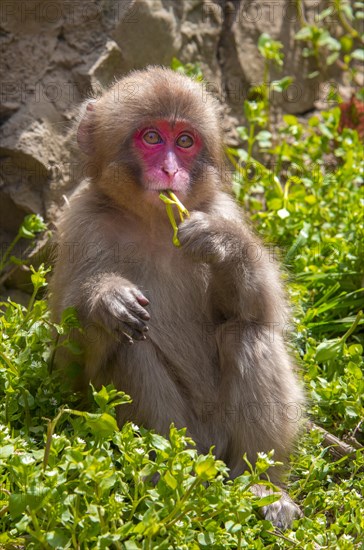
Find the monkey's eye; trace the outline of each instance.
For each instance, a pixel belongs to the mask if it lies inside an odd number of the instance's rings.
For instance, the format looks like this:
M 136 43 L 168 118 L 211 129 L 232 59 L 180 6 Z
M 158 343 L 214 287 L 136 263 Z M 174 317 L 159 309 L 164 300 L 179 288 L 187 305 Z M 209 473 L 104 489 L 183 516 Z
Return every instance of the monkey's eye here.
M 190 135 L 186 134 L 183 134 L 179 136 L 176 142 L 178 146 L 183 148 L 187 148 L 191 147 L 194 143 L 194 141 L 192 137 Z
M 143 139 L 146 143 L 154 145 L 155 144 L 162 143 L 162 138 L 156 131 L 150 130 L 143 135 Z

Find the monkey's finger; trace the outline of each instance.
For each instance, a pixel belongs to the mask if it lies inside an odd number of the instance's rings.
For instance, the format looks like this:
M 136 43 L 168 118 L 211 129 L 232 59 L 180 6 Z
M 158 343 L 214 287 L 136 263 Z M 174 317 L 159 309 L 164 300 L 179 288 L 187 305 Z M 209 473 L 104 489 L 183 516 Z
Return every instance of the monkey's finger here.
M 121 323 L 125 323 L 140 332 L 145 332 L 146 322 L 150 317 L 148 312 L 141 306 L 137 302 L 131 292 L 124 292 L 117 292 L 115 293 L 111 300 L 108 300 L 106 304 L 108 313 L 114 320 L 113 324 L 115 328 Z
M 135 344 L 134 343 L 133 339 L 126 333 L 126 332 L 122 331 L 123 336 L 125 337 L 129 345 Z
M 129 304 L 137 300 L 138 303 L 144 307 L 149 305 L 149 301 L 139 289 L 133 286 L 127 287 L 122 286 L 114 290 L 113 294 L 120 302 L 124 302 Z
M 129 322 L 128 315 L 131 312 L 142 321 L 148 321 L 150 317 L 149 313 L 144 308 L 150 303 L 141 292 L 134 288 L 125 289 L 119 290 L 114 295 L 116 299 L 113 303 L 113 308 L 115 312 L 115 316 L 122 320 Z
M 139 303 L 134 300 L 126 303 L 127 314 L 123 316 L 126 321 L 136 325 L 139 328 L 145 325 L 145 321 L 149 321 L 150 315 L 143 307 L 139 305 Z
M 149 305 L 149 301 L 139 290 L 135 290 L 134 293 L 134 295 L 137 300 L 141 306 L 145 306 L 144 307 Z
M 117 332 L 121 333 L 126 337 L 133 340 L 140 341 L 146 340 L 146 336 L 145 333 L 148 329 L 148 327 L 145 327 L 146 330 L 142 332 L 136 329 L 135 329 L 126 323 L 121 323 L 120 327 L 118 327 Z
M 144 299 L 142 305 L 141 302 L 142 300 L 137 298 L 138 301 L 132 300 L 128 300 L 126 306 L 127 304 L 128 309 L 135 315 L 141 319 L 147 322 L 150 318 L 150 314 L 145 310 L 143 306 L 148 306 L 149 302 L 143 295 L 139 295 Z M 144 302 L 146 301 L 147 303 Z
M 145 322 L 141 318 L 141 317 L 134 313 L 133 309 L 135 306 L 135 304 L 128 304 L 125 306 L 121 307 L 116 311 L 114 311 L 114 316 L 117 320 L 123 324 L 132 328 L 132 330 L 138 331 L 140 333 L 145 333 L 148 329 Z M 140 309 L 142 309 L 139 305 Z M 149 319 L 149 313 L 148 316 Z

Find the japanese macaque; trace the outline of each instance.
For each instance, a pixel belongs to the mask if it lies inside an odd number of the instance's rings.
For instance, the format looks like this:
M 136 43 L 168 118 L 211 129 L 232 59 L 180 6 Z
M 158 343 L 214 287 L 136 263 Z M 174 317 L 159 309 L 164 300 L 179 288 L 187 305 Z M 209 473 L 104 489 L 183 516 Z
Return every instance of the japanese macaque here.
M 59 226 L 59 248 L 73 253 L 61 255 L 56 263 L 51 288 L 51 306 L 56 319 L 67 306 L 75 306 L 84 329 L 84 381 L 97 385 L 112 383 L 132 397 L 132 404 L 117 408 L 119 425 L 129 420 L 167 435 L 172 421 L 178 427 L 185 427 L 203 454 L 213 446 L 216 456 L 225 461 L 233 478 L 244 471 L 243 453 L 253 464 L 259 451 L 275 450 L 275 459 L 285 463 L 297 433 L 303 398 L 283 336 L 287 320 L 285 300 L 277 267 L 265 248 L 243 220 L 242 212 L 227 192 L 218 103 L 199 83 L 165 68 L 150 67 L 145 70 L 133 72 L 115 84 L 99 99 L 87 102 L 83 107 L 77 134 L 78 147 L 86 155 L 89 183 L 70 200 Z M 190 217 L 180 222 L 178 230 L 179 248 L 172 244 L 172 229 L 159 193 L 172 191 L 190 212 Z M 282 498 L 266 508 L 266 517 L 285 528 L 300 512 L 284 492 Z M 269 478 L 278 483 L 280 472 L 273 468 Z

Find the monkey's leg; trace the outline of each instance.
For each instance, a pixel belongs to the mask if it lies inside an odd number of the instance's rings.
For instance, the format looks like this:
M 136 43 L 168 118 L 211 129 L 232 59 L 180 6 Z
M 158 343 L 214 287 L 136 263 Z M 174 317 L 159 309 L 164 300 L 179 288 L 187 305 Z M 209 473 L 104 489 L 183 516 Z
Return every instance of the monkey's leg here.
M 240 475 L 244 468 L 242 457 L 245 452 L 249 461 L 254 464 L 257 452 L 275 450 L 274 458 L 284 463 L 291 448 L 298 429 L 298 423 L 302 414 L 301 406 L 302 396 L 291 368 L 289 359 L 280 336 L 274 337 L 267 328 L 249 324 L 245 321 L 239 321 L 231 319 L 218 327 L 217 336 L 221 373 L 221 379 L 218 409 L 228 406 L 230 411 L 234 411 L 225 424 L 225 429 L 229 432 L 230 440 L 226 454 L 232 477 Z M 301 511 L 283 490 L 281 499 L 263 509 L 264 516 L 277 526 L 286 528 L 291 524 L 292 520 L 301 516 Z M 279 484 L 282 471 L 276 467 L 269 472 L 270 480 Z M 269 494 L 270 490 L 260 485 L 254 487 L 254 492 L 259 495 Z

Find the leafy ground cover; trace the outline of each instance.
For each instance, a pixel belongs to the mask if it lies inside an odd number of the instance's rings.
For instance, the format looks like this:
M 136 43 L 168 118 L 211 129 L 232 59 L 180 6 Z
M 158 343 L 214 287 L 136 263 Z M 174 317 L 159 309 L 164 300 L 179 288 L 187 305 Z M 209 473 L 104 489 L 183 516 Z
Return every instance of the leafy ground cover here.
M 308 397 L 308 416 L 326 432 L 311 426 L 303 432 L 292 460 L 289 494 L 300 504 L 305 516 L 283 533 L 261 518 L 258 510 L 268 502 L 250 494 L 250 488 L 274 460 L 274 455 L 260 455 L 256 467 L 233 481 L 228 481 L 226 466 L 211 454 L 200 456 L 186 436 L 172 426 L 169 440 L 131 424 L 117 429 L 114 411 L 129 399 L 111 387 L 91 391 L 94 405 L 85 407 L 80 396 L 71 392 L 58 372 L 52 372 L 53 355 L 59 343 L 55 335 L 66 335 L 65 345 L 73 346 L 66 336 L 78 323 L 69 309 L 59 325 L 52 324 L 41 291 L 46 285 L 47 268 L 32 269 L 33 294 L 27 308 L 10 301 L 1 304 L 0 375 L 0 548 L 144 549 L 253 548 L 321 548 L 364 549 L 364 486 L 363 425 L 364 365 L 363 361 L 364 241 L 363 147 L 355 127 L 342 125 L 342 108 L 335 106 L 302 122 L 292 115 L 284 116 L 273 135 L 270 119 L 270 103 L 268 93 L 269 63 L 280 61 L 280 46 L 264 34 L 258 48 L 267 61 L 266 80 L 257 99 L 245 102 L 246 127 L 239 129 L 243 147 L 226 151 L 234 168 L 234 192 L 248 213 L 254 227 L 283 265 L 294 313 L 292 349 L 297 359 Z M 307 55 L 316 55 L 318 48 L 329 48 L 332 63 L 341 58 L 355 78 L 351 61 L 360 58 L 348 12 L 343 12 L 350 26 L 337 42 L 331 42 L 322 30 L 323 16 L 315 26 L 304 25 L 298 39 L 307 41 Z M 31 216 L 26 218 L 17 238 L 31 239 L 45 227 L 38 217 Z M 12 249 L 3 256 L 1 268 L 17 260 L 11 256 Z M 327 432 L 347 443 L 335 447 Z M 278 92 L 290 83 L 284 79 L 274 85 Z

